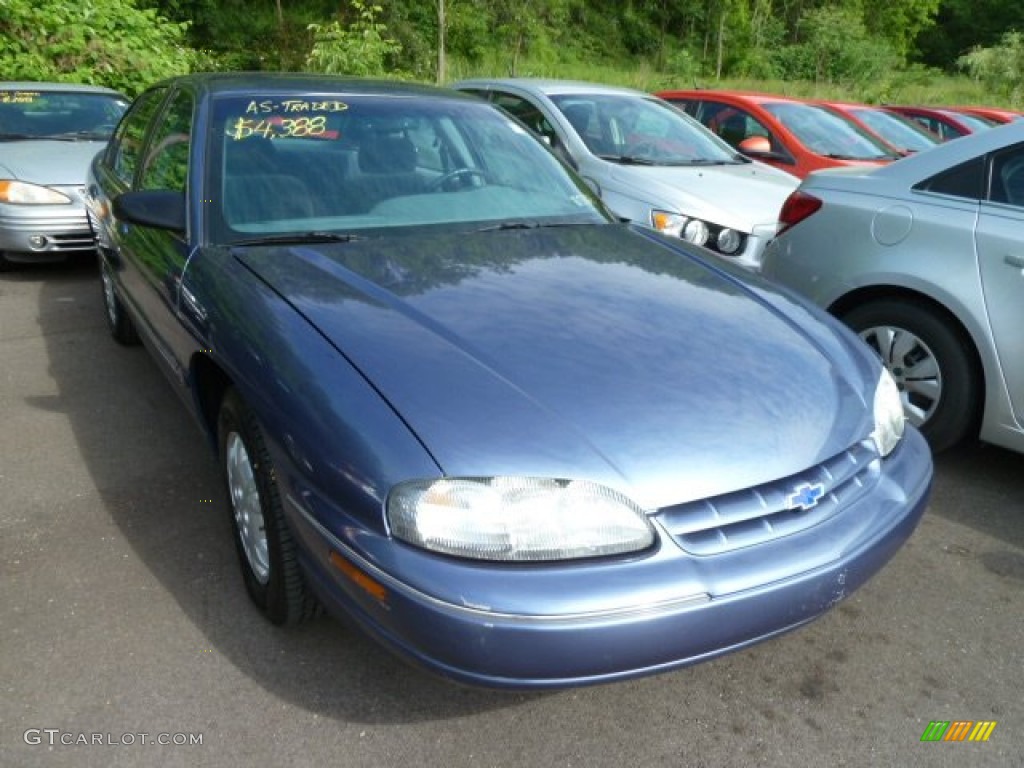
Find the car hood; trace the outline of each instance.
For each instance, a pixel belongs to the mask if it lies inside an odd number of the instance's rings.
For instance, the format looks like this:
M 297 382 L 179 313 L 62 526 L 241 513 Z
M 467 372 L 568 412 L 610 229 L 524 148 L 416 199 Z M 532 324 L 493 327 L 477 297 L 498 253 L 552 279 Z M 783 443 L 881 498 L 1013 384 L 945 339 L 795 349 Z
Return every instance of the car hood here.
M 756 226 L 767 223 L 776 224 L 784 200 L 800 183 L 796 177 L 766 165 L 751 162 L 732 165 L 686 166 L 610 166 L 606 182 L 629 190 L 629 194 L 662 206 L 675 209 L 679 212 L 748 233 Z
M 82 140 L 69 141 L 41 140 L 0 141 L 0 177 L 19 180 L 47 186 L 80 185 L 84 183 L 90 162 L 105 145 L 106 141 Z
M 791 475 L 840 452 L 870 433 L 869 403 L 877 372 L 847 343 L 837 325 L 819 322 L 814 310 L 794 306 L 810 320 L 805 331 L 771 304 L 780 298 L 763 284 L 754 292 L 732 276 L 651 236 L 615 224 L 585 227 L 366 240 L 347 244 L 236 249 L 237 257 L 298 310 L 357 367 L 411 429 L 446 474 L 468 476 L 503 474 L 588 478 L 615 487 L 649 509 L 720 493 Z

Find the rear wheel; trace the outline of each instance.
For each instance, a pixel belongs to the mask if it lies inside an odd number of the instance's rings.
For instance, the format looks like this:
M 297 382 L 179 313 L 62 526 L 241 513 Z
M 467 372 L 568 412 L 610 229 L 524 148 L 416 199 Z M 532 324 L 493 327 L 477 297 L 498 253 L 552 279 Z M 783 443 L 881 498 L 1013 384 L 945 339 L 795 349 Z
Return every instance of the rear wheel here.
M 982 395 L 981 379 L 968 338 L 945 317 L 925 305 L 905 300 L 885 299 L 858 306 L 841 317 L 878 354 L 900 389 L 907 421 L 920 429 L 935 453 L 949 448 L 966 438 L 975 426 Z
M 269 620 L 276 624 L 294 624 L 320 613 L 319 604 L 308 589 L 297 559 L 297 547 L 285 521 L 276 477 L 259 423 L 255 415 L 233 388 L 224 395 L 218 418 L 218 429 L 221 463 L 228 495 L 236 547 L 245 584 L 251 598 Z

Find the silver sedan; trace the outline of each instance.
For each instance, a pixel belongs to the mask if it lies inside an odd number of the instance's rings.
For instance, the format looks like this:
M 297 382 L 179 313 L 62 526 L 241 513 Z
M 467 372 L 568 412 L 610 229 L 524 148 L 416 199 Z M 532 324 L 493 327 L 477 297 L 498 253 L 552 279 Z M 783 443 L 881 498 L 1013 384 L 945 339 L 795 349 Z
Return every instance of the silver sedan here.
M 703 125 L 661 99 L 639 91 L 584 82 L 519 78 L 466 80 L 451 87 L 476 94 L 518 118 L 578 172 L 598 194 L 611 211 L 622 218 L 705 247 L 724 258 L 756 271 L 766 242 L 775 234 L 779 210 L 786 197 L 800 183 L 796 177 L 740 154 Z
M 888 166 L 867 170 L 822 171 L 809 176 L 783 206 L 778 237 L 766 248 L 762 273 L 806 295 L 846 322 L 878 353 L 898 383 L 909 420 L 920 427 L 936 452 L 971 436 L 1024 453 L 1024 264 L 1024 124 L 1009 124 L 938 146 Z
M 95 155 L 104 147 L 128 104 L 128 98 L 115 91 L 104 87 L 73 84 L 34 82 L 0 82 L 0 271 L 13 263 L 62 260 L 75 253 L 94 253 L 95 242 L 82 198 L 88 166 Z

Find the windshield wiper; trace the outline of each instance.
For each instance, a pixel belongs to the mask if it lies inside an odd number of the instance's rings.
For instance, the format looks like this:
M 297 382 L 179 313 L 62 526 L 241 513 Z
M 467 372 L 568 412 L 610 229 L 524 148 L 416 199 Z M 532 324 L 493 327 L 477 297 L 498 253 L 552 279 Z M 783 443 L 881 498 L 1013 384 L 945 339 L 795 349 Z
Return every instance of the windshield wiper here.
M 519 220 L 511 220 L 500 222 L 496 224 L 484 226 L 474 230 L 474 232 L 484 232 L 508 230 L 520 230 L 580 226 L 593 224 L 595 222 L 570 221 L 572 222 L 540 222 L 533 220 L 521 219 Z
M 44 138 L 34 135 L 20 133 L 0 133 L 0 141 L 23 140 Z
M 737 164 L 742 164 L 743 161 L 735 158 L 720 158 L 716 159 L 710 158 L 696 158 L 685 162 L 684 164 L 704 166 L 717 166 Z
M 601 159 L 625 165 L 637 165 L 652 166 L 658 163 L 648 158 L 631 155 L 602 154 L 597 156 Z
M 323 231 L 309 231 L 249 238 L 231 242 L 227 245 L 234 246 L 321 243 L 346 243 L 365 239 L 363 236 L 345 233 L 335 233 Z

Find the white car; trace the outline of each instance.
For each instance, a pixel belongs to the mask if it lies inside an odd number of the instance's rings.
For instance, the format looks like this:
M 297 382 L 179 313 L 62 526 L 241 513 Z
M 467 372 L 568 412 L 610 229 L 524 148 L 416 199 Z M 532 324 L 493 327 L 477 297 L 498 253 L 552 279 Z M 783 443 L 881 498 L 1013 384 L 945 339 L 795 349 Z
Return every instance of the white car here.
M 766 243 L 775 235 L 780 207 L 800 181 L 794 176 L 743 156 L 691 117 L 661 99 L 639 91 L 582 82 L 521 78 L 464 80 L 450 86 L 457 90 L 473 93 L 506 110 L 538 135 L 586 180 L 612 212 L 622 218 L 693 242 L 748 268 L 757 270 Z

